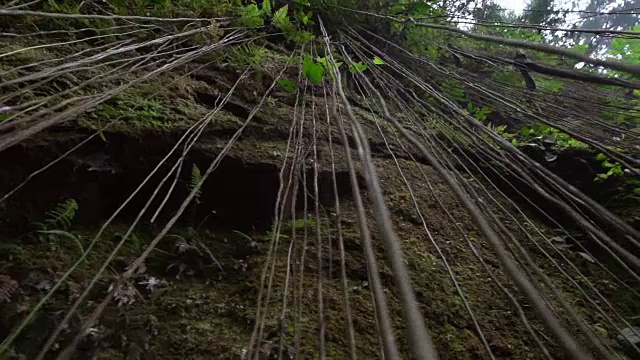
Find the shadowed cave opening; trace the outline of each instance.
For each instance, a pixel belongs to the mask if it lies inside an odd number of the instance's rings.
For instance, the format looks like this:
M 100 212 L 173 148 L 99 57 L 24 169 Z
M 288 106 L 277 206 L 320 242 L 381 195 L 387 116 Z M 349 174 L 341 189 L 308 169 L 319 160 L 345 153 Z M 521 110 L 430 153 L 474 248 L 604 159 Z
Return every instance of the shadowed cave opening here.
M 110 217 L 144 180 L 174 144 L 172 137 L 153 138 L 153 142 L 142 142 L 132 136 L 115 135 L 106 144 L 98 140 L 91 142 L 34 178 L 10 198 L 9 205 L 2 209 L 1 232 L 8 235 L 16 235 L 34 229 L 34 222 L 44 220 L 47 212 L 64 200 L 73 199 L 77 201 L 79 210 L 73 220 L 73 224 L 91 226 L 101 224 Z M 197 204 L 193 203 L 186 208 L 177 225 L 203 228 L 238 230 L 244 232 L 265 231 L 272 225 L 279 186 L 279 166 L 267 163 L 248 163 L 239 158 L 225 157 L 204 184 Z M 195 149 L 184 162 L 176 182 L 174 174 L 167 179 L 141 219 L 140 226 L 151 226 L 159 229 L 174 215 L 189 192 L 189 185 L 193 163 L 204 173 L 216 155 Z M 0 154 L 0 189 L 2 196 L 36 171 L 76 144 L 71 141 L 60 143 L 43 143 L 33 146 L 16 146 Z M 119 223 L 129 224 L 134 221 L 174 162 L 172 157 L 147 183 L 114 220 Z M 320 171 L 318 175 L 319 199 L 322 208 L 332 208 L 335 204 L 332 171 Z M 348 171 L 336 171 L 337 192 L 340 198 L 350 198 L 351 188 Z M 314 208 L 313 171 L 307 170 L 306 179 L 308 192 L 307 207 L 312 215 Z M 302 214 L 304 203 L 303 180 L 300 176 L 296 205 L 296 214 Z M 164 201 L 166 201 L 154 223 L 149 222 Z M 173 189 L 167 200 L 165 195 L 172 185 Z M 13 159 L 22 159 L 18 165 Z M 285 212 L 285 220 L 291 214 Z

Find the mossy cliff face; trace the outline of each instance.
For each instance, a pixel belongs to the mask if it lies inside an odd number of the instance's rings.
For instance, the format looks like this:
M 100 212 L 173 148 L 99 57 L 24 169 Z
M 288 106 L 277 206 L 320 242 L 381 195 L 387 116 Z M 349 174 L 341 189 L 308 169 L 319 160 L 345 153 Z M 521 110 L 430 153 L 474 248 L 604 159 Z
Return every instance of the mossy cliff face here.
M 123 359 L 239 359 L 247 349 L 256 319 L 258 294 L 268 294 L 262 286 L 263 272 L 273 275 L 260 346 L 261 358 L 276 358 L 281 340 L 286 353 L 305 359 L 318 356 L 318 273 L 322 274 L 326 335 L 326 356 L 331 359 L 349 359 L 337 223 L 341 224 L 346 280 L 359 358 L 380 359 L 380 345 L 363 251 L 345 158 L 345 148 L 336 129 L 322 116 L 304 123 L 303 146 L 310 147 L 317 132 L 316 161 L 307 156 L 298 184 L 295 213 L 288 208 L 278 247 L 271 251 L 271 229 L 283 162 L 294 160 L 287 145 L 296 107 L 296 97 L 279 88 L 269 98 L 201 190 L 197 204 L 191 204 L 175 226 L 146 260 L 144 266 L 130 281 L 130 290 L 111 302 L 89 335 L 84 337 L 76 358 Z M 102 129 L 82 147 L 31 180 L 3 204 L 0 229 L 0 272 L 18 285 L 0 305 L 0 336 L 5 337 L 89 246 L 100 227 L 166 155 L 189 128 L 211 112 L 217 100 L 228 91 L 238 77 L 239 66 L 209 65 L 184 77 L 188 71 L 165 74 L 115 96 L 79 118 L 44 131 L 30 140 L 0 153 L 0 188 L 5 195 L 31 174 Z M 418 301 L 442 359 L 480 359 L 489 358 L 467 308 L 471 309 L 494 355 L 502 359 L 542 359 L 542 355 L 506 294 L 486 273 L 487 268 L 519 302 L 528 303 L 503 270 L 492 249 L 441 177 L 411 150 L 399 151 L 405 144 L 393 139 L 383 139 L 375 123 L 381 119 L 358 107 L 356 114 L 365 126 L 387 202 L 405 254 Z M 261 70 L 240 83 L 230 102 L 214 115 L 183 164 L 172 193 L 152 223 L 151 219 L 164 200 L 164 191 L 152 204 L 60 337 L 55 349 L 64 348 L 78 332 L 80 324 L 103 299 L 117 275 L 125 271 L 171 217 L 190 189 L 194 165 L 203 173 L 244 121 L 287 56 L 271 50 Z M 32 359 L 113 250 L 172 165 L 165 165 L 106 229 L 85 261 L 68 277 L 13 346 L 14 357 Z M 592 329 L 603 329 L 606 340 L 614 346 L 615 334 L 596 314 L 588 312 L 584 300 L 564 278 L 555 277 L 555 269 L 541 251 L 555 252 L 528 224 L 520 227 L 507 218 L 498 220 L 510 227 L 538 264 L 566 294 Z M 409 359 L 405 322 L 391 269 L 384 263 L 385 251 L 374 230 L 375 252 L 381 263 L 381 275 L 401 351 Z M 632 303 L 618 285 L 606 280 L 600 269 L 576 254 L 568 254 L 602 293 L 619 298 L 623 315 L 635 316 Z M 65 199 L 75 199 L 79 208 L 62 234 L 39 234 L 36 222 L 46 221 L 48 212 Z M 559 359 L 562 355 L 528 305 L 523 310 L 538 335 Z M 314 162 L 319 168 L 319 217 L 315 216 L 315 196 L 304 196 L 304 187 L 311 191 Z M 310 91 L 305 99 L 319 109 L 325 109 L 326 98 Z M 332 175 L 335 169 L 340 203 L 339 218 L 334 198 Z M 24 61 L 60 56 L 35 50 Z M 307 245 L 304 267 L 289 258 L 300 258 L 304 241 Z M 42 91 L 49 95 L 58 91 L 53 83 Z M 366 213 L 371 229 L 375 229 L 372 212 Z M 443 256 L 456 278 L 455 285 L 443 260 Z M 403 155 L 392 158 L 386 146 Z M 536 223 L 550 237 L 554 232 Z M 293 221 L 306 215 L 313 221 Z M 1 67 L 17 66 L 3 61 Z M 286 75 L 296 77 L 294 68 Z

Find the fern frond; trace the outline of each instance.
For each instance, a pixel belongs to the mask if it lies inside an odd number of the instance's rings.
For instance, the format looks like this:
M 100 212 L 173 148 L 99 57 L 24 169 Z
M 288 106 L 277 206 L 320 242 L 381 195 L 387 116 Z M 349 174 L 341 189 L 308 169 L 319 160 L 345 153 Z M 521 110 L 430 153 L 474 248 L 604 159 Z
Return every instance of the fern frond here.
M 262 11 L 264 15 L 271 16 L 272 14 L 272 8 L 270 0 L 264 0 L 262 6 Z
M 232 48 L 230 56 L 231 62 L 243 66 L 248 66 L 261 67 L 266 58 L 267 52 L 263 47 L 252 45 L 244 44 L 240 44 Z
M 202 178 L 200 169 L 199 169 L 195 163 L 192 165 L 191 176 L 189 186 L 189 188 L 192 192 L 194 188 L 195 189 L 200 182 Z M 198 190 L 195 197 L 196 199 L 196 203 L 200 203 L 199 199 L 201 192 L 199 188 Z
M 0 302 L 9 302 L 11 297 L 15 291 L 18 287 L 18 283 L 10 277 L 6 275 L 0 275 Z
M 78 205 L 75 199 L 69 199 L 65 201 L 58 204 L 51 210 L 47 214 L 47 218 L 44 223 L 39 226 L 44 230 L 48 230 L 54 228 L 63 229 L 67 229 L 71 226 L 71 222 L 72 222 L 78 210 Z
M 256 4 L 251 4 L 239 8 L 239 17 L 238 22 L 240 26 L 249 27 L 257 27 L 264 26 L 264 20 L 263 13 Z
M 290 20 L 288 16 L 288 5 L 285 5 L 277 10 L 274 14 L 272 20 L 272 24 L 273 22 L 274 26 L 280 29 L 287 26 L 291 25 Z

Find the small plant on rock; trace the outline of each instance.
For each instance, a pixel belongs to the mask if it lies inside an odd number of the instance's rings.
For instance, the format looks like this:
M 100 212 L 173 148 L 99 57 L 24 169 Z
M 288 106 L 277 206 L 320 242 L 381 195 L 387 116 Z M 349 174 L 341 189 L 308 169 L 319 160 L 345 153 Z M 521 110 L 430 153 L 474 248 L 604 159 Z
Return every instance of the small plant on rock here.
M 81 253 L 84 253 L 84 247 L 81 242 L 80 237 L 69 232 L 68 230 L 79 208 L 75 199 L 69 199 L 60 203 L 47 213 L 46 219 L 42 222 L 36 222 L 35 224 L 38 228 L 39 239 L 42 241 L 46 241 L 53 245 L 59 238 L 65 238 L 73 240 L 77 245 Z
M 167 272 L 171 271 L 175 273 L 178 279 L 183 273 L 192 276 L 194 276 L 199 273 L 205 276 L 211 268 L 218 267 L 222 273 L 224 270 L 209 248 L 201 241 L 195 237 L 189 240 L 182 236 L 174 234 L 168 236 L 175 239 L 173 250 L 169 253 L 173 259 L 166 269 Z M 210 280 L 207 277 L 207 282 Z

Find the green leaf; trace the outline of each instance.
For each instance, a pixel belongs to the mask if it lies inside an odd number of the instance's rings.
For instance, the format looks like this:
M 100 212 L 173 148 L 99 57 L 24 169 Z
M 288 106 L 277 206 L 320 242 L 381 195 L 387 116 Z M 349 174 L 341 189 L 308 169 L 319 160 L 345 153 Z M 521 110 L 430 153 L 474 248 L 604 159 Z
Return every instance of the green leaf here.
M 549 126 L 542 124 L 537 124 L 532 126 L 532 133 L 543 134 L 548 132 L 551 131 Z
M 307 25 L 314 25 L 315 23 L 312 19 L 313 15 L 314 14 L 310 11 L 306 13 L 305 16 L 307 20 L 308 21 L 304 24 Z
M 414 15 L 429 15 L 431 12 L 431 8 L 423 4 L 419 4 L 413 8 L 413 11 Z
M 297 83 L 294 81 L 286 79 L 280 79 L 279 81 L 278 79 L 278 84 L 286 91 L 290 93 L 295 93 L 297 88 Z
M 193 191 L 198 185 L 201 181 L 202 177 L 200 169 L 199 169 L 195 163 L 193 163 L 192 167 L 190 180 L 189 185 L 189 190 Z M 201 194 L 201 189 L 198 189 L 196 193 L 195 198 L 196 204 L 197 204 L 201 203 L 199 199 Z
M 374 56 L 373 62 L 374 64 L 379 65 L 385 65 L 386 63 L 385 61 L 380 58 L 376 56 L 375 58 Z
M 406 11 L 406 7 L 402 5 L 393 5 L 389 10 L 391 14 L 398 14 Z
M 359 63 L 355 63 L 351 64 L 349 68 L 350 72 L 355 73 L 362 72 L 368 69 L 367 65 L 361 62 L 357 62 Z
M 303 72 L 306 77 L 315 85 L 321 85 L 323 77 L 325 71 L 324 67 L 320 65 L 315 63 L 311 58 L 305 58 L 303 65 Z
M 599 153 L 596 157 L 596 160 L 601 162 L 607 160 L 606 154 L 605 156 L 603 153 Z
M 331 69 L 330 66 L 330 64 L 327 58 L 325 57 L 317 57 L 316 60 L 319 63 L 328 71 Z M 342 65 L 344 63 L 336 61 L 335 63 L 338 69 Z
M 47 214 L 47 218 L 44 222 L 43 226 L 41 226 L 41 230 L 49 230 L 54 227 L 65 229 L 69 227 L 78 209 L 78 205 L 75 199 L 69 199 L 65 201 L 60 203 L 59 203 L 51 210 Z
M 432 59 L 436 59 L 438 56 L 438 48 L 434 47 L 428 47 L 425 54 L 430 58 Z
M 638 188 L 633 189 L 633 193 L 637 195 L 640 195 L 640 187 Z
M 334 72 L 332 66 L 335 66 L 325 57 L 316 57 L 316 62 L 320 63 L 324 68 L 326 72 L 328 72 L 330 77 L 333 79 L 334 75 Z M 334 65 L 338 67 L 336 68 L 340 68 L 340 66 L 344 64 L 341 62 L 336 61 Z
M 326 69 L 329 70 L 329 63 L 327 58 L 325 57 L 317 57 L 316 60 L 319 63 Z
M 296 19 L 301 23 L 304 25 L 308 25 L 315 24 L 311 19 L 312 15 L 313 16 L 311 11 L 310 11 L 306 13 L 302 11 L 297 11 L 296 14 Z

